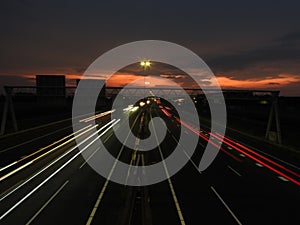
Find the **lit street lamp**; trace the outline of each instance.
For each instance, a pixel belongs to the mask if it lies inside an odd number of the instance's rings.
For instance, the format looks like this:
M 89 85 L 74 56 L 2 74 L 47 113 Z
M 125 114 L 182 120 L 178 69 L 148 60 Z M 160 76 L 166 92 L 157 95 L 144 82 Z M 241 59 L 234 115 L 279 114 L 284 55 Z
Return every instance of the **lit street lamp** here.
M 151 67 L 151 62 L 148 60 L 144 61 L 146 60 L 140 62 L 140 66 L 144 68 L 144 69 L 148 69 L 146 68 Z

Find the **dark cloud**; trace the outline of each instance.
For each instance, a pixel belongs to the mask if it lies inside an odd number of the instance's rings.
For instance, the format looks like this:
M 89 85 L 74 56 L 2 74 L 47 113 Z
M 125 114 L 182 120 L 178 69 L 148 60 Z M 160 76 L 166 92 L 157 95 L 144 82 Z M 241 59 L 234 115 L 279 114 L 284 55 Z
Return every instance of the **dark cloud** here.
M 0 85 L 0 94 L 3 94 L 4 92 L 3 86 L 25 86 L 35 85 L 35 80 L 31 77 L 27 77 L 16 75 L 12 75 L 0 74 L 0 84 L 5 84 L 2 86 Z
M 66 0 L 38 1 L 32 0 L 12 0 L 1 2 L 0 13 L 0 73 L 11 74 L 31 74 L 40 73 L 81 74 L 95 59 L 106 51 L 121 44 L 138 40 L 153 39 L 164 40 L 174 42 L 189 48 L 205 60 L 215 73 L 233 77 L 237 79 L 254 78 L 262 78 L 270 75 L 275 76 L 282 72 L 296 73 L 300 68 L 295 65 L 300 64 L 299 47 L 299 31 L 292 31 L 300 26 L 299 1 L 260 1 L 256 0 L 248 1 L 229 0 L 225 1 L 190 1 L 168 0 L 162 1 L 136 0 L 132 1 Z M 172 68 L 165 66 L 163 74 L 168 75 L 175 74 L 182 75 L 181 71 L 176 71 Z M 143 70 L 128 68 L 122 72 L 140 75 L 146 74 Z M 161 68 L 153 68 L 152 75 L 157 76 L 161 75 Z M 176 77 L 177 82 L 184 78 Z M 6 83 L 4 78 L 1 82 Z
M 297 31 L 290 33 L 274 40 L 278 41 L 287 42 L 292 42 L 299 41 L 300 39 L 300 30 L 297 30 Z
M 170 75 L 166 74 L 161 74 L 160 77 L 172 79 L 177 79 L 185 77 L 184 75 L 168 74 Z
M 257 64 L 261 64 L 273 62 L 283 62 L 281 61 L 290 62 L 296 62 L 300 60 L 300 45 L 295 45 L 300 39 L 300 32 L 293 32 L 275 40 L 269 43 L 269 45 L 254 49 L 253 50 L 237 52 L 209 59 L 208 58 L 208 62 L 215 70 L 225 72 L 232 70 L 242 69 L 249 68 Z
M 180 78 L 180 76 L 186 76 L 186 74 L 181 70 L 171 65 L 166 64 L 158 62 L 151 62 L 151 68 L 149 69 L 145 69 L 139 65 L 139 63 L 132 64 L 126 67 L 121 69 L 122 70 L 118 71 L 119 73 L 128 74 L 133 74 L 141 76 L 159 76 L 163 75 L 167 78 L 166 76 L 169 76 L 169 78 Z
M 272 85 L 280 85 L 280 83 L 276 82 L 270 82 L 267 84 Z

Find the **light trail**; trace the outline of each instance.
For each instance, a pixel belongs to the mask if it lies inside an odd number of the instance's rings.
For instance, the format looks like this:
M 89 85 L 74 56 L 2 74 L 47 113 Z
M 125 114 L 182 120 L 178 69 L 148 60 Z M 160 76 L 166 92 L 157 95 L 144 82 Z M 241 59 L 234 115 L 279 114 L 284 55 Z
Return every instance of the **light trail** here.
M 171 114 L 164 109 L 161 109 L 161 110 L 167 117 L 171 117 Z
M 247 151 L 257 156 L 278 167 L 295 176 L 300 178 L 300 174 L 297 173 L 291 170 L 276 162 L 256 152 L 251 149 L 236 142 L 229 139 L 230 138 L 224 137 L 224 139 L 233 144 L 237 145 L 237 146 L 242 148 Z M 220 136 L 219 133 L 218 135 Z M 212 135 L 214 135 L 213 133 Z
M 92 210 L 86 223 L 86 225 L 90 225 L 92 222 L 97 211 L 105 193 L 105 191 L 106 191 L 112 175 L 118 162 L 119 162 L 119 159 L 121 156 L 125 147 L 125 145 L 131 133 L 129 132 L 117 156 L 112 167 L 103 187 L 102 188 L 99 194 L 96 202 Z M 133 126 L 135 126 L 136 122 L 138 118 L 139 117 L 136 117 L 133 123 Z
M 293 164 L 289 162 L 283 160 L 279 158 L 258 149 L 252 146 L 250 146 L 246 144 L 241 141 L 238 141 L 232 138 L 229 138 L 227 135 L 227 138 L 233 142 L 235 142 L 245 146 L 252 149 L 252 150 L 262 154 L 267 157 L 274 159 L 274 160 L 284 164 L 297 170 L 298 171 L 300 171 L 300 168 Z M 221 135 L 220 134 L 216 132 L 216 135 L 223 136 Z M 229 150 L 232 147 L 228 147 Z
M 49 164 L 38 172 L 29 178 L 12 190 L 6 194 L 2 197 L 0 198 L 0 202 L 6 198 L 20 188 L 30 181 L 43 172 L 57 162 L 67 155 L 73 151 L 78 148 L 78 146 L 82 145 L 83 144 L 87 141 L 92 137 L 102 130 L 110 124 L 114 122 L 116 120 L 114 119 L 107 124 L 101 127 L 98 131 L 94 133 L 77 145 L 72 148 L 56 159 Z M 87 132 L 97 127 L 99 125 L 94 125 L 94 126 L 85 131 L 84 131 L 82 135 Z
M 0 172 L 7 169 L 8 168 L 14 165 L 23 161 L 28 158 L 37 154 L 44 150 L 53 146 L 56 144 L 57 144 L 66 139 L 82 131 L 91 126 L 92 125 L 89 125 L 85 127 L 65 137 L 59 140 L 54 142 L 49 145 L 42 148 L 37 151 L 26 156 L 21 158 L 20 160 L 15 161 L 12 163 L 0 169 Z M 62 146 L 70 142 L 63 142 L 65 143 L 61 144 Z M 73 137 L 72 140 L 74 139 Z M 0 180 L 1 182 L 1 177 Z
M 24 145 L 30 143 L 31 143 L 38 140 L 51 135 L 57 133 L 61 132 L 62 131 L 70 128 L 72 126 L 67 126 L 49 133 L 42 135 L 26 141 L 19 144 L 14 145 L 0 151 L 0 153 L 3 153 L 11 150 Z
M 222 148 L 222 146 L 212 141 L 202 133 L 200 132 L 199 132 L 192 127 L 190 126 L 189 125 L 178 118 L 174 116 L 178 123 L 182 124 L 183 125 L 192 132 L 200 137 L 214 146 L 219 149 L 226 154 L 237 161 L 241 162 L 241 160 L 237 157 L 233 155 L 227 151 Z
M 78 156 L 89 147 L 94 143 L 110 129 L 120 121 L 120 119 L 119 119 L 115 121 L 111 125 L 96 138 L 87 145 L 70 159 L 65 163 L 58 169 L 49 176 L 42 182 L 36 187 L 26 195 L 14 205 L 0 217 L 0 221 L 1 220 L 5 217 L 17 207 L 40 188 L 48 181 L 69 164 Z M 99 132 L 99 130 L 92 135 L 93 136 Z
M 90 117 L 80 120 L 79 122 L 87 122 L 103 117 L 112 113 L 116 110 L 114 108 L 113 110 L 105 111 L 107 112 L 100 113 L 96 115 L 94 115 Z
M 232 144 L 225 140 L 223 140 L 223 142 L 234 149 L 238 151 L 246 156 L 247 156 L 256 162 L 264 166 L 272 171 L 285 178 L 299 186 L 300 186 L 300 182 L 286 174 L 271 166 L 259 159 L 254 157 L 254 156 L 247 152 L 246 152 L 243 150 Z
M 41 155 L 21 166 L 12 171 L 1 177 L 0 178 L 0 182 L 12 175 L 21 170 L 25 168 L 34 162 L 47 155 L 53 152 L 63 146 L 71 142 L 75 139 L 83 135 L 85 133 L 83 133 L 70 139 L 66 141 L 52 149 Z M 5 167 L 8 168 L 11 166 L 16 164 L 17 163 L 21 162 L 26 159 L 40 152 L 46 148 L 48 147 L 48 146 L 42 149 L 37 151 L 38 152 L 33 153 L 30 155 L 23 158 L 15 163 L 13 163 L 8 166 Z M 81 129 L 74 133 L 80 132 L 88 127 L 90 127 L 90 125 L 86 127 Z M 69 135 L 67 136 L 69 137 L 73 135 L 73 134 Z M 53 144 L 49 145 L 50 146 Z
M 300 182 L 286 174 L 280 171 L 264 162 L 250 154 L 246 152 L 247 151 L 276 166 L 297 177 L 300 177 L 300 174 L 297 173 L 285 167 L 258 153 L 254 151 L 249 148 L 229 139 L 229 138 L 219 135 L 221 134 L 216 135 L 211 132 L 209 132 L 209 136 L 210 135 L 216 138 L 229 146 L 234 149 L 247 156 L 253 160 L 264 166 L 272 171 L 294 183 L 299 186 L 300 186 Z M 209 140 L 209 138 L 205 136 L 201 133 L 199 133 L 187 124 L 182 121 L 178 118 L 174 116 L 175 119 L 193 132 L 217 147 L 219 145 L 217 145 Z M 227 154 L 229 153 L 220 147 L 220 151 L 221 150 Z M 164 113 L 164 114 L 168 116 L 168 114 L 164 111 L 166 110 L 161 109 Z M 204 134 L 208 136 L 208 133 L 205 130 L 206 134 Z M 239 148 L 244 148 L 245 151 L 244 151 Z

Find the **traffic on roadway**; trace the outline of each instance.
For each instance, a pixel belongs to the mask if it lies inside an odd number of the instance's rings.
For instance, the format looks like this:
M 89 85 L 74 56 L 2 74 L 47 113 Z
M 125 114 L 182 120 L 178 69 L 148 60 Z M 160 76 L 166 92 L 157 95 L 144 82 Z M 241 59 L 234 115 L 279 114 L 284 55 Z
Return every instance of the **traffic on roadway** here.
M 149 97 L 122 109 L 115 109 L 95 114 L 78 117 L 78 123 L 82 128 L 73 132 L 70 119 L 13 135 L 0 138 L 0 224 L 44 224 L 116 224 L 127 225 L 142 224 L 146 225 L 157 224 L 184 225 L 199 224 L 300 224 L 299 210 L 300 192 L 300 169 L 298 165 L 283 158 L 276 157 L 266 152 L 264 144 L 259 143 L 255 146 L 239 141 L 237 137 L 220 134 L 201 124 L 201 129 L 189 121 L 183 121 L 171 104 L 153 97 Z M 101 156 L 101 147 L 94 144 L 100 140 L 115 160 L 110 165 L 106 177 L 99 175 L 89 164 Z M 154 165 L 162 161 L 161 173 L 166 177 L 165 181 L 149 185 L 129 185 L 133 181 L 138 183 L 143 179 L 151 179 L 147 166 Z M 170 157 L 177 146 L 188 161 L 176 175 L 170 176 L 170 166 L 165 160 Z M 205 171 L 199 171 L 198 166 L 208 143 L 220 150 L 215 160 Z M 199 139 L 194 155 L 190 155 L 188 142 L 184 145 L 179 144 L 180 135 L 194 136 Z M 140 151 L 140 141 L 153 134 L 157 143 L 155 148 L 149 151 Z M 167 131 L 163 141 L 159 143 L 159 131 L 153 122 L 154 117 L 160 117 L 165 122 Z M 123 171 L 122 184 L 111 181 L 122 162 L 128 165 L 127 170 Z M 124 126 L 127 122 L 132 132 L 126 133 L 125 141 L 120 141 L 114 131 L 125 132 Z M 125 142 L 131 138 L 135 140 L 134 148 L 129 148 Z M 137 168 L 142 168 L 141 172 Z

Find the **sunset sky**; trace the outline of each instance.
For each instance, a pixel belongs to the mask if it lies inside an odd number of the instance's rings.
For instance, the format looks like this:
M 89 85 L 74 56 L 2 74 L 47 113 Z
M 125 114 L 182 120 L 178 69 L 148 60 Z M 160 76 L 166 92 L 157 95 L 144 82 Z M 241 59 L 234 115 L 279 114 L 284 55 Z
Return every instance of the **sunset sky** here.
M 0 38 L 0 86 L 7 85 L 34 85 L 34 74 L 63 74 L 67 76 L 69 85 L 75 84 L 75 81 L 95 59 L 105 52 L 115 47 L 132 41 L 153 39 L 173 42 L 186 47 L 198 54 L 212 70 L 217 77 L 221 86 L 225 88 L 271 89 L 280 90 L 283 96 L 300 96 L 300 1 L 230 1 L 181 1 L 177 0 L 153 1 L 102 1 L 56 0 L 48 1 L 26 0 L 12 0 L 10 1 L 1 1 L 0 14 L 1 33 Z M 175 80 L 185 86 L 190 85 L 181 72 L 174 70 L 167 66 L 153 67 L 149 73 L 154 80 L 159 77 Z M 113 86 L 123 85 L 135 79 L 141 75 L 132 67 L 117 74 L 108 84 Z

